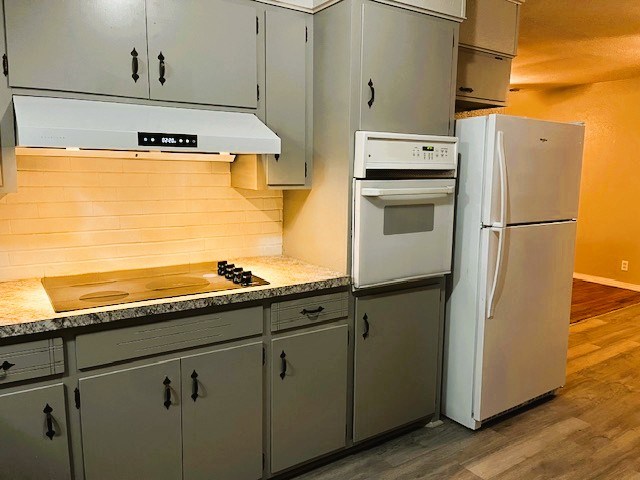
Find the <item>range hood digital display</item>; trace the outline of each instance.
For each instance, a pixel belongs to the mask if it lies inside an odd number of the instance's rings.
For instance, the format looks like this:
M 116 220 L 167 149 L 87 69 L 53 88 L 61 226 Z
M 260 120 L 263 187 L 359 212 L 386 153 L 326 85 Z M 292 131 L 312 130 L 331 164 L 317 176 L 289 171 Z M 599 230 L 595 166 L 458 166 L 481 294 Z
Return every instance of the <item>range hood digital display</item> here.
M 138 132 L 138 146 L 157 146 L 162 147 L 164 146 L 193 148 L 198 146 L 197 135 L 189 134 L 152 133 L 148 132 Z

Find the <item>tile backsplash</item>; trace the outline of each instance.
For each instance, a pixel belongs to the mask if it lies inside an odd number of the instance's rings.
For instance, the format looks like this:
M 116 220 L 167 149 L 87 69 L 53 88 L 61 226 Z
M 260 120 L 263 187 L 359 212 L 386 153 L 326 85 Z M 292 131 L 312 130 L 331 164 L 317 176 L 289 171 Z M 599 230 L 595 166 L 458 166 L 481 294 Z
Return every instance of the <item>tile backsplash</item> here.
M 0 198 L 0 281 L 34 277 L 51 276 L 209 261 L 237 256 L 278 255 L 282 253 L 282 192 L 277 190 L 252 191 L 230 188 L 230 163 L 178 160 L 145 160 L 120 158 L 28 156 L 18 156 L 18 192 Z

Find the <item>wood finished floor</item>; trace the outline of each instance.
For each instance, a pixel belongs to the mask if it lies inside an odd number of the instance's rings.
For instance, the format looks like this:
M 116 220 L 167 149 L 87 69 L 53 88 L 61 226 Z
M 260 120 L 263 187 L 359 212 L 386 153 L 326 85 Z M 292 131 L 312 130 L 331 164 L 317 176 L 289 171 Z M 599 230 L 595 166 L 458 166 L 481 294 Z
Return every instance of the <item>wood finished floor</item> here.
M 590 282 L 574 279 L 573 286 L 571 317 L 570 323 L 574 323 L 589 318 L 616 310 L 634 304 L 640 304 L 640 292 L 607 286 Z
M 570 329 L 567 385 L 555 397 L 534 407 L 487 426 L 475 433 L 444 418 L 444 425 L 431 429 L 423 428 L 368 450 L 353 455 L 299 477 L 305 480 L 366 480 L 452 479 L 461 480 L 494 479 L 499 480 L 560 479 L 593 479 L 640 480 L 640 305 L 635 305 L 572 325 Z

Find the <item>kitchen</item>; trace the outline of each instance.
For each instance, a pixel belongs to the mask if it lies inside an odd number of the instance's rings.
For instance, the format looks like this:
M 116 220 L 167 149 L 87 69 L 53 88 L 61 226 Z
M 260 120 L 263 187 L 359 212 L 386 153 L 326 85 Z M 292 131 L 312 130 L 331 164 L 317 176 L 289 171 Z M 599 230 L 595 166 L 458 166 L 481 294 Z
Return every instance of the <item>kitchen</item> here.
M 245 0 L 174 2 L 154 0 L 48 2 L 4 0 L 5 85 L 1 86 L 2 191 L 0 215 L 0 362 L 0 421 L 4 478 L 289 478 L 330 461 L 340 470 L 343 455 L 422 431 L 435 443 L 451 432 L 459 440 L 471 432 L 442 418 L 441 384 L 451 363 L 446 308 L 453 252 L 455 196 L 466 185 L 465 142 L 455 137 L 454 111 L 505 105 L 510 63 L 515 54 L 520 2 L 496 0 L 490 9 L 471 1 L 379 2 L 367 1 L 262 3 Z M 501 15 L 497 45 L 485 45 L 460 23 L 464 17 L 475 18 L 481 34 L 494 15 Z M 552 388 L 540 387 L 542 395 L 563 385 L 568 322 L 561 324 Z M 490 71 L 489 94 L 462 83 Z M 575 222 L 575 191 L 561 217 L 537 220 Z M 530 391 L 498 410 L 499 414 L 538 396 Z M 581 152 L 573 148 L 577 171 L 566 180 L 577 187 Z M 560 281 L 571 282 L 572 265 L 565 262 Z M 581 146 L 581 126 L 575 125 L 575 146 Z M 571 250 L 574 232 L 564 237 Z M 406 47 L 415 44 L 431 46 L 426 50 Z M 354 471 L 337 478 L 359 478 Z

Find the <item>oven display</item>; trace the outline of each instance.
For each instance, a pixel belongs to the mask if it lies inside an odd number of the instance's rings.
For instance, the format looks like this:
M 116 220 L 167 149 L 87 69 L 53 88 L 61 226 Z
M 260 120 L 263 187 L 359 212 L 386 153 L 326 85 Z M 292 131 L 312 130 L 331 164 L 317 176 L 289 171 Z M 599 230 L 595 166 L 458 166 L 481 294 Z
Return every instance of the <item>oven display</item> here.
M 432 146 L 424 146 L 423 145 L 422 150 L 428 152 L 432 152 L 436 149 Z
M 177 134 L 150 132 L 138 132 L 138 146 L 154 146 L 158 147 L 169 146 L 173 148 L 176 147 L 190 148 L 197 147 L 197 135 L 187 134 Z

